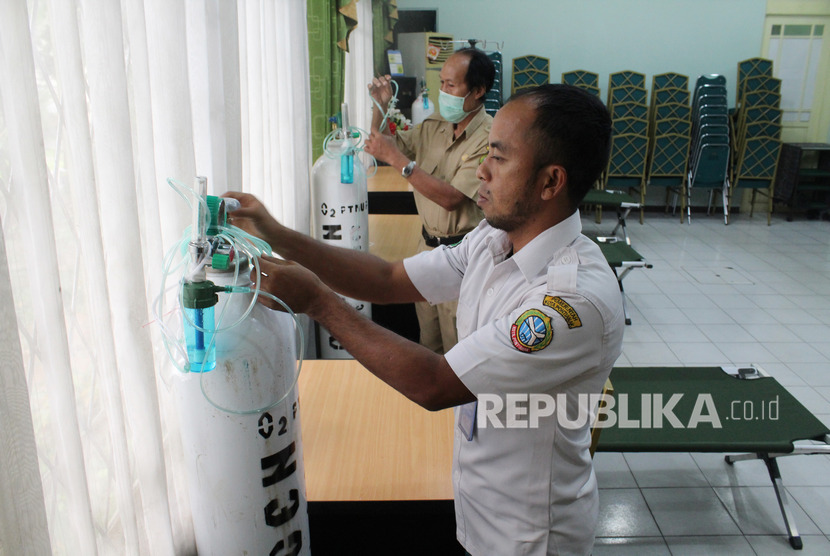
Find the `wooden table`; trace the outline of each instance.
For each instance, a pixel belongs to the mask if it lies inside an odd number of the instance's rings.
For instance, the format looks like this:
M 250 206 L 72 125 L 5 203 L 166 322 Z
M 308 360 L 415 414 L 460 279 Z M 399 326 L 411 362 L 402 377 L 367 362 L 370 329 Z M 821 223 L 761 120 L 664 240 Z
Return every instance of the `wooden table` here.
M 452 500 L 451 468 L 452 454 L 453 410 L 430 412 L 413 403 L 375 377 L 354 360 L 311 360 L 305 362 L 299 378 L 299 390 L 307 497 L 310 502 L 331 501 L 387 501 Z
M 369 230 L 370 252 L 390 261 L 399 260 L 416 254 L 421 231 L 421 223 L 417 214 L 379 214 L 369 213 Z M 368 178 L 368 192 L 405 194 L 411 191 L 408 183 L 394 168 L 387 166 L 380 166 L 373 177 Z M 370 198 L 370 207 L 373 202 Z

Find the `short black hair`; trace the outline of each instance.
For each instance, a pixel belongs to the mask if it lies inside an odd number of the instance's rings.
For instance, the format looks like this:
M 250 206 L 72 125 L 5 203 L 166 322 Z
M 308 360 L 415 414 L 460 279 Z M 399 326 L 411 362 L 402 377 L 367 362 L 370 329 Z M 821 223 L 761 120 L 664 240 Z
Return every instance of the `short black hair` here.
M 466 56 L 469 62 L 465 78 L 465 82 L 470 90 L 480 87 L 484 87 L 485 94 L 491 90 L 495 80 L 495 66 L 492 60 L 480 49 L 470 47 L 466 47 L 456 51 L 452 54 L 461 54 Z
M 510 101 L 521 99 L 528 100 L 537 112 L 531 131 L 536 146 L 536 157 L 537 169 L 550 164 L 561 164 L 565 169 L 568 180 L 568 196 L 574 210 L 578 207 L 585 195 L 606 168 L 610 151 L 612 123 L 609 111 L 599 98 L 586 90 L 568 84 L 548 84 L 523 90 L 511 97 Z

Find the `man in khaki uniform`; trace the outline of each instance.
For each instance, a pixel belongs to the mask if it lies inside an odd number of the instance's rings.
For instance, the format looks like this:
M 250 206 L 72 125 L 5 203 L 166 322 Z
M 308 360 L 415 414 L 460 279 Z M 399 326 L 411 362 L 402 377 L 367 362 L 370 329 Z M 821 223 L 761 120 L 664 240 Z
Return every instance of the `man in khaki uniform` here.
M 429 250 L 440 245 L 454 245 L 477 226 L 483 216 L 476 204 L 479 181 L 475 175 L 481 158 L 487 154 L 488 137 L 493 118 L 484 111 L 484 97 L 494 83 L 495 71 L 493 63 L 481 50 L 466 48 L 458 51 L 448 58 L 440 72 L 441 86 L 438 101 L 441 116 L 434 114 L 408 131 L 398 130 L 394 138 L 388 135 L 388 130 L 378 130 L 384 114 L 377 110 L 373 112 L 372 133 L 366 144 L 366 151 L 401 172 L 411 185 L 422 224 L 422 238 L 419 244 L 419 251 Z M 415 305 L 421 332 L 420 343 L 438 353 L 445 353 L 457 343 L 456 316 L 457 301 L 436 305 L 420 302 Z M 374 80 L 369 86 L 371 95 L 385 110 L 392 95 L 389 75 Z

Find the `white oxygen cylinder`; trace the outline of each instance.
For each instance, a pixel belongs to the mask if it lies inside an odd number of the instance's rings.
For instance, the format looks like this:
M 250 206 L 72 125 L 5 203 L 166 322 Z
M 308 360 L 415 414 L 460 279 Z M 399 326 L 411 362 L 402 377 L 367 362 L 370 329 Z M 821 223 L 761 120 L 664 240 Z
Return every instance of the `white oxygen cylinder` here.
M 330 245 L 367 252 L 369 248 L 369 222 L 367 178 L 365 168 L 353 150 L 357 138 L 348 136 L 349 128 L 344 115 L 344 124 L 327 143 L 326 150 L 313 165 L 311 178 L 312 190 L 312 236 Z M 347 359 L 352 357 L 328 331 L 320 326 L 319 333 L 320 357 L 326 359 Z M 371 303 L 343 297 L 349 304 L 371 320 Z M 346 115 L 346 108 L 344 104 L 342 114 Z
M 215 307 L 216 329 L 216 366 L 212 371 L 183 373 L 175 384 L 178 404 L 197 549 L 200 556 L 239 554 L 284 556 L 310 555 L 309 532 L 297 390 L 295 380 L 297 368 L 296 337 L 293 319 L 285 313 L 270 310 L 258 303 L 239 325 L 227 330 L 221 329 L 238 321 L 250 305 L 253 293 L 218 293 L 219 301 Z M 207 279 L 218 285 L 252 286 L 247 261 L 240 264 L 238 276 L 234 279 L 235 264 L 228 270 L 207 269 Z M 285 400 L 273 407 L 253 412 L 271 405 L 285 395 Z
M 422 92 L 413 102 L 411 109 L 412 115 L 411 121 L 413 125 L 421 124 L 426 118 L 434 113 L 435 109 L 435 105 L 429 98 L 426 92 Z

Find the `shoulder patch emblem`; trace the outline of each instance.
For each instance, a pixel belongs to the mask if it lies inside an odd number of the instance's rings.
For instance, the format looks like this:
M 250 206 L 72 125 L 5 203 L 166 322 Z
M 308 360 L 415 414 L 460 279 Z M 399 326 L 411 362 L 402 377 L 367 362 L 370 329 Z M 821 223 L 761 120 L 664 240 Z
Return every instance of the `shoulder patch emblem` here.
M 532 352 L 541 350 L 549 345 L 553 337 L 553 330 L 551 324 L 551 318 L 546 315 L 542 312 L 536 309 L 531 309 L 524 312 L 511 327 L 511 341 L 516 349 L 523 352 Z
M 545 296 L 543 302 L 544 305 L 553 309 L 563 317 L 569 329 L 577 328 L 582 326 L 581 320 L 577 312 L 564 300 L 558 296 Z

